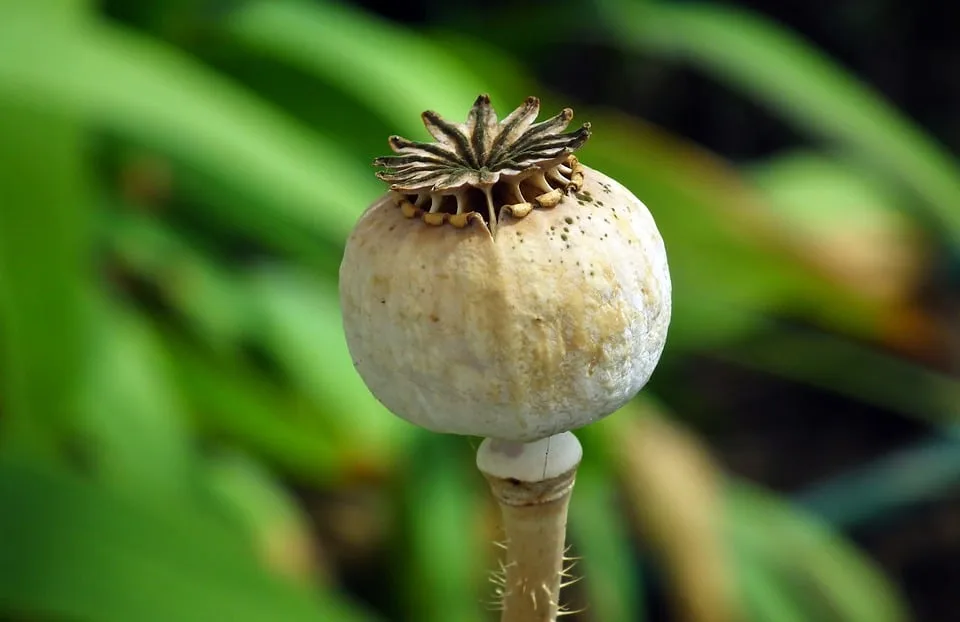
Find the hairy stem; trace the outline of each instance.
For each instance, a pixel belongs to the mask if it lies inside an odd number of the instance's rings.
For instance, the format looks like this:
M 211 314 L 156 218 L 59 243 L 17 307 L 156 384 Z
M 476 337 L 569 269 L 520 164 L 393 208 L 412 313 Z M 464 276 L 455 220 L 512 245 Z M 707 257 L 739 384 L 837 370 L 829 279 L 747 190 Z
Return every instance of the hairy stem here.
M 481 446 L 481 455 L 486 448 L 488 459 L 492 454 L 503 461 L 494 465 L 484 464 L 478 455 L 478 462 L 500 507 L 506 539 L 506 557 L 502 587 L 502 622 L 554 622 L 561 610 L 559 600 L 563 570 L 567 513 L 580 455 L 580 446 L 573 435 L 565 433 L 536 443 L 524 444 L 485 441 L 488 447 Z M 555 453 L 551 457 L 551 444 Z

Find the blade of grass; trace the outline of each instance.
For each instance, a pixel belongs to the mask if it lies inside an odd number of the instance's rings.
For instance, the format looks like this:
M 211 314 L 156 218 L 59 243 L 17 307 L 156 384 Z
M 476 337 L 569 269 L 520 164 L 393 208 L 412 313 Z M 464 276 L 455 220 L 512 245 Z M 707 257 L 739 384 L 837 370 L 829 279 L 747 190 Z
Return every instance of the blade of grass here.
M 887 177 L 882 177 L 858 162 L 813 151 L 791 149 L 746 167 L 745 174 L 769 200 L 770 208 L 785 225 L 797 231 L 797 236 L 807 241 L 808 254 L 825 254 L 823 261 L 834 271 L 848 270 L 851 275 L 848 280 L 851 287 L 874 292 L 894 304 L 909 296 L 916 287 L 925 253 L 918 223 L 902 211 L 903 197 Z M 883 289 L 879 282 L 893 281 Z M 864 280 L 878 283 L 861 284 Z M 852 275 L 863 275 L 860 280 Z
M 163 350 L 155 335 L 136 313 L 117 304 L 106 304 L 102 306 L 101 323 L 97 326 L 96 340 L 84 389 L 82 415 L 78 421 L 83 449 L 100 481 L 172 499 L 188 497 L 197 474 L 194 450 L 181 397 L 173 384 Z
M 817 620 L 831 619 L 852 622 L 902 622 L 908 619 L 905 606 L 893 584 L 863 555 L 819 520 L 796 507 L 783 502 L 754 486 L 743 483 L 731 483 L 727 485 L 728 530 L 738 550 L 745 550 L 757 556 L 754 562 L 774 577 L 781 590 L 806 613 L 806 619 Z
M 489 92 L 490 86 L 468 65 L 459 61 L 429 40 L 345 5 L 331 2 L 306 2 L 295 0 L 261 0 L 246 3 L 226 19 L 223 27 L 240 41 L 310 72 L 350 94 L 375 114 L 412 137 L 427 135 L 419 120 L 421 112 L 430 109 L 453 119 L 464 118 L 470 105 L 479 93 Z M 494 103 L 503 101 L 491 93 Z
M 827 390 L 906 415 L 937 424 L 953 424 L 959 420 L 955 405 L 960 401 L 960 383 L 949 377 L 896 357 L 878 352 L 866 346 L 827 334 L 808 331 L 783 331 L 767 325 L 765 329 L 748 341 L 711 352 L 712 356 Z
M 190 329 L 206 346 L 224 354 L 236 353 L 241 349 L 244 339 L 249 333 L 254 314 L 254 306 L 235 275 L 230 275 L 224 267 L 214 262 L 210 255 L 161 220 L 139 215 L 129 210 L 120 209 L 101 218 L 101 231 L 112 259 L 123 274 L 149 281 L 154 286 L 165 303 L 179 313 Z
M 75 122 L 61 116 L 44 114 L 0 100 L 0 355 L 3 437 L 2 442 L 10 449 L 55 457 L 77 412 L 79 383 L 85 362 L 90 278 L 88 203 L 84 132 Z
M 342 159 L 336 146 L 176 49 L 107 24 L 90 23 L 81 28 L 50 28 L 42 19 L 0 22 L 0 101 L 12 101 L 37 109 L 59 111 L 98 125 L 162 151 L 241 191 L 258 209 L 269 210 L 279 221 L 297 224 L 339 240 L 345 237 L 362 208 L 380 192 L 380 186 L 363 164 Z
M 960 170 L 956 158 L 875 92 L 838 66 L 835 62 L 796 35 L 755 13 L 728 5 L 660 2 L 638 6 L 623 0 L 597 0 L 608 26 L 624 46 L 689 62 L 741 90 L 782 114 L 785 118 L 812 133 L 854 151 L 906 185 L 925 201 L 930 213 L 943 223 L 954 243 L 960 242 L 960 212 L 954 207 L 960 203 Z
M 660 407 L 648 397 L 629 404 L 620 417 L 612 417 L 598 424 L 622 484 L 625 499 L 632 509 L 638 535 L 655 554 L 669 580 L 669 591 L 675 615 L 682 619 L 700 622 L 732 622 L 741 618 L 742 606 L 731 572 L 732 557 L 723 528 L 723 504 L 722 473 L 702 442 L 689 432 L 659 413 Z
M 257 549 L 260 557 L 267 568 L 276 573 L 307 585 L 319 580 L 325 585 L 331 585 L 330 569 L 326 565 L 319 542 L 313 537 L 310 519 L 282 483 L 258 462 L 243 453 L 228 451 L 212 455 L 203 468 L 203 485 L 214 498 L 224 513 L 247 534 Z
M 744 546 L 734 547 L 737 567 L 734 573 L 740 586 L 744 606 L 749 613 L 748 619 L 757 622 L 814 622 L 803 610 L 801 603 L 796 601 L 772 573 L 765 567 L 763 559 L 754 551 Z
M 351 464 L 345 460 L 344 450 L 324 435 L 306 431 L 296 421 L 324 416 L 317 409 L 271 383 L 255 370 L 234 360 L 210 355 L 170 333 L 162 333 L 163 341 L 170 353 L 175 376 L 195 414 L 199 426 L 205 434 L 237 442 L 299 478 L 319 484 L 329 484 L 345 477 Z M 376 461 L 366 467 L 377 472 Z
M 70 23 L 86 17 L 93 4 L 93 0 L 49 0 L 45 2 L 8 2 L 3 5 L 3 15 L 8 18 L 14 18 L 16 13 L 23 14 L 30 12 L 41 15 L 42 19 L 55 20 L 61 23 Z
M 402 591 L 411 618 L 423 622 L 481 622 L 481 589 L 484 585 L 478 561 L 483 558 L 477 538 L 472 535 L 480 512 L 479 489 L 472 454 L 462 451 L 466 446 L 460 437 L 424 433 L 418 434 L 409 454 L 410 462 L 404 476 L 402 505 L 405 511 L 402 547 L 406 568 L 397 586 Z
M 243 185 L 233 184 L 232 180 L 219 178 L 187 162 L 171 162 L 171 175 L 176 181 L 176 191 L 182 203 L 169 211 L 174 218 L 183 215 L 211 231 L 221 231 L 235 235 L 245 243 L 257 249 L 280 255 L 319 273 L 335 276 L 339 265 L 344 234 L 336 234 L 321 223 L 305 222 L 301 219 L 284 217 L 277 213 L 277 206 L 265 200 L 266 195 L 251 195 Z M 358 196 L 353 208 L 359 214 L 380 189 L 372 185 L 369 190 Z M 360 162 L 341 150 L 341 161 L 354 163 L 365 168 L 366 162 Z M 319 210 L 328 209 L 322 199 L 318 196 L 314 207 Z M 322 183 L 323 173 L 319 169 L 315 172 L 318 180 Z M 215 233 L 221 240 L 224 235 Z
M 568 580 L 584 578 L 587 600 L 583 605 L 593 618 L 599 620 L 625 620 L 643 622 L 642 581 L 639 565 L 635 560 L 635 552 L 622 513 L 616 505 L 616 493 L 613 474 L 606 472 L 605 465 L 585 452 L 585 459 L 578 468 L 573 499 L 571 503 L 569 528 L 571 540 L 576 546 L 579 559 Z M 581 608 L 579 603 L 570 604 L 566 596 L 563 601 L 575 610 Z
M 200 337 L 226 359 L 239 359 L 244 348 L 251 344 L 259 347 L 279 367 L 299 397 L 310 404 L 272 416 L 282 416 L 290 426 L 299 427 L 303 435 L 323 437 L 331 444 L 350 449 L 356 455 L 375 455 L 384 460 L 395 444 L 414 428 L 389 414 L 371 395 L 355 371 L 343 336 L 335 286 L 304 272 L 279 265 L 259 267 L 246 273 L 230 271 L 160 221 L 124 214 L 113 217 L 103 229 L 125 268 L 154 283 L 166 303 L 182 314 Z
M 878 459 L 854 470 L 814 485 L 794 496 L 794 501 L 838 528 L 847 528 L 859 525 L 878 517 L 886 517 L 899 510 L 937 497 L 954 488 L 960 483 L 960 427 L 954 426 L 944 435 L 938 435 Z
M 255 327 L 255 338 L 269 349 L 297 389 L 325 411 L 331 434 L 342 443 L 367 452 L 383 454 L 414 432 L 415 428 L 391 414 L 372 395 L 356 372 L 344 337 L 336 288 L 332 284 L 296 270 L 277 266 L 263 267 L 252 273 L 247 283 L 247 295 L 256 304 L 259 320 Z
M 233 530 L 225 530 L 222 523 L 175 505 L 157 503 L 147 498 L 122 495 L 68 475 L 0 457 L 0 507 L 17 509 L 0 513 L 0 533 L 4 534 L 4 545 L 0 549 L 0 614 L 37 618 L 55 617 L 83 622 L 186 622 L 283 620 L 287 622 L 361 622 L 373 619 L 327 592 L 308 593 L 269 575 L 258 563 L 251 548 Z

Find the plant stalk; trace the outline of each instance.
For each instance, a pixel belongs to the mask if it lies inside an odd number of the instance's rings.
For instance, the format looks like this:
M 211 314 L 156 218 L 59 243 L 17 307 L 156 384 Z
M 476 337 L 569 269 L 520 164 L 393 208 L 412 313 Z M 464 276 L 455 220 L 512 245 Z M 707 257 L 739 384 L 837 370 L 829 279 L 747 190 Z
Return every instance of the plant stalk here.
M 568 435 L 576 445 L 575 461 L 568 455 L 563 459 L 567 468 L 559 473 L 547 466 L 548 454 L 544 455 L 543 478 L 536 481 L 529 481 L 529 471 L 522 466 L 511 476 L 509 467 L 493 473 L 481 468 L 500 507 L 506 539 L 506 558 L 498 579 L 502 608 L 501 622 L 554 622 L 562 611 L 559 596 L 563 582 L 566 527 L 569 503 L 580 458 L 580 447 L 573 435 Z M 536 444 L 524 445 L 514 444 L 517 452 Z

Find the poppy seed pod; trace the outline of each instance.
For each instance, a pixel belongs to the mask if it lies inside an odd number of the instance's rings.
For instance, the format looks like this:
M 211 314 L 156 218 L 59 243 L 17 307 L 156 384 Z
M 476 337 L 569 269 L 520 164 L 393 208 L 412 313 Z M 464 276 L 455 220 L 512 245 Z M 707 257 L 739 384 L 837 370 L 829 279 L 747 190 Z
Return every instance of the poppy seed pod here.
M 396 154 L 377 159 L 378 177 L 390 183 L 390 190 L 367 209 L 348 238 L 340 271 L 340 295 L 346 339 L 356 368 L 372 393 L 394 414 L 429 430 L 527 443 L 586 425 L 616 411 L 645 385 L 657 364 L 665 343 L 671 311 L 671 285 L 663 241 L 646 206 L 618 182 L 580 163 L 572 153 L 589 138 L 590 125 L 562 134 L 574 115 L 570 109 L 536 124 L 540 101 L 532 97 L 499 122 L 487 96 L 478 97 L 464 124 L 450 123 L 431 111 L 423 113 L 424 124 L 437 142 L 420 144 L 395 136 L 389 142 Z

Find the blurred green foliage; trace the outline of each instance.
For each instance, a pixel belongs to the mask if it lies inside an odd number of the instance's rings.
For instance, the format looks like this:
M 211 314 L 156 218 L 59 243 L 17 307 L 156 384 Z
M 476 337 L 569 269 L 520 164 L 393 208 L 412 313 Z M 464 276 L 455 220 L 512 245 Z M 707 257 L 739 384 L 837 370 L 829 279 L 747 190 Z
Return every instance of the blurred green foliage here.
M 461 621 L 487 620 L 484 572 L 495 567 L 495 519 L 466 440 L 426 434 L 394 419 L 370 396 L 353 370 L 340 327 L 335 277 L 343 239 L 362 210 L 383 190 L 368 165 L 391 134 L 426 137 L 418 115 L 428 108 L 457 119 L 481 91 L 505 111 L 533 92 L 554 108 L 562 101 L 535 81 L 519 57 L 474 33 L 416 32 L 343 4 L 323 1 L 259 0 L 212 4 L 170 0 L 111 2 L 5 0 L 0 9 L 0 616 L 51 617 L 87 622 L 254 620 L 315 621 L 392 619 Z M 923 261 L 920 213 L 960 240 L 960 170 L 950 155 L 884 101 L 806 43 L 759 16 L 710 4 L 603 0 L 591 20 L 627 54 L 649 54 L 691 63 L 797 124 L 814 139 L 803 164 L 772 160 L 741 169 L 622 112 L 575 107 L 596 129 L 581 158 L 625 183 L 651 207 L 667 242 L 675 286 L 675 317 L 665 361 L 706 354 L 876 403 L 937 426 L 953 423 L 958 383 L 879 349 L 917 346 L 897 327 L 922 325 L 923 314 L 908 295 L 917 277 L 907 267 L 891 275 L 871 250 L 874 232 L 909 265 Z M 907 618 L 895 587 L 827 524 L 750 484 L 719 481 L 721 537 L 749 620 L 883 622 Z M 646 511 L 677 491 L 654 487 L 627 512 L 619 489 L 638 475 L 614 457 L 618 426 L 642 426 L 650 402 L 637 402 L 600 428 L 583 431 L 586 458 L 571 512 L 571 537 L 582 560 L 584 620 L 643 620 L 642 573 L 633 545 Z M 936 451 L 936 469 L 918 468 L 912 486 L 886 486 L 897 474 L 887 465 L 810 497 L 810 507 L 844 522 L 860 507 L 876 513 L 957 482 L 957 452 Z M 334 509 L 372 490 L 384 519 L 366 527 Z M 353 555 L 373 590 L 366 603 L 347 584 Z M 773 323 L 782 313 L 823 330 L 816 340 Z M 906 213 L 900 193 L 918 197 Z M 653 542 L 653 558 L 672 554 Z M 843 218 L 851 204 L 862 217 Z

